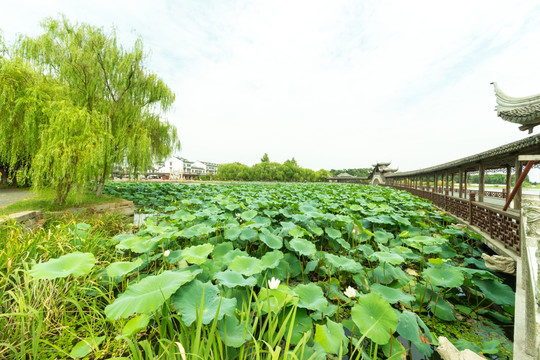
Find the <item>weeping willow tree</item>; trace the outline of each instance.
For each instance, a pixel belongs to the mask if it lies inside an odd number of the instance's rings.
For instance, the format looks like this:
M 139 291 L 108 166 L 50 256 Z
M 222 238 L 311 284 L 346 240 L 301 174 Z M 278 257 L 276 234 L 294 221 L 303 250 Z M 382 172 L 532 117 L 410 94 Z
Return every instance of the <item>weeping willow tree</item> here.
M 163 115 L 170 107 L 174 100 L 174 95 L 169 87 L 156 75 L 148 71 L 145 66 L 146 57 L 141 40 L 137 40 L 132 48 L 126 50 L 118 43 L 114 32 L 107 34 L 102 29 L 86 24 L 72 24 L 63 16 L 60 20 L 47 18 L 42 24 L 44 31 L 43 35 L 33 38 L 22 38 L 18 44 L 18 51 L 24 57 L 69 88 L 69 96 L 74 106 L 86 110 L 86 115 L 78 119 L 80 124 L 92 123 L 93 129 L 92 136 L 100 136 L 100 149 L 91 156 L 100 156 L 99 169 L 94 176 L 98 183 L 97 194 L 101 195 L 104 183 L 112 171 L 113 166 L 126 163 L 134 173 L 149 168 L 155 160 L 166 157 L 180 146 L 175 127 L 163 119 Z M 81 118 L 94 119 L 94 114 L 99 114 L 101 120 L 84 123 Z
M 55 86 L 42 75 L 33 69 L 20 58 L 9 58 L 4 51 L 0 58 L 0 171 L 2 175 L 1 180 L 2 184 L 6 184 L 10 173 L 15 183 L 17 179 L 17 173 L 28 176 L 32 160 L 40 146 L 40 132 L 47 122 L 47 118 L 43 112 L 46 105 L 54 96 Z M 0 40 L 0 48 L 4 47 Z
M 50 102 L 45 111 L 49 121 L 48 126 L 43 129 L 40 138 L 41 145 L 33 160 L 32 167 L 33 179 L 37 188 L 52 186 L 56 191 L 55 203 L 63 204 L 73 187 L 79 190 L 84 186 L 92 175 L 98 173 L 102 164 L 107 136 L 101 129 L 106 128 L 107 118 L 96 112 L 90 112 L 84 108 L 78 107 L 65 100 Z

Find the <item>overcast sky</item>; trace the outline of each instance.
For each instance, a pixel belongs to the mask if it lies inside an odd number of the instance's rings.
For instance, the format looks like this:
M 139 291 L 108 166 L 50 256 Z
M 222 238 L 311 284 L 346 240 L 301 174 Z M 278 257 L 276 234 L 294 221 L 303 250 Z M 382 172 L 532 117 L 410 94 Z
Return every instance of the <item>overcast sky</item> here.
M 390 161 L 401 170 L 412 170 L 445 162 L 490 149 L 529 136 L 515 125 L 498 118 L 494 110 L 496 103 L 491 82 L 495 81 L 510 96 L 524 96 L 540 93 L 540 1 L 346 1 L 295 1 L 160 0 L 144 1 L 94 0 L 38 1 L 0 0 L 0 29 L 8 43 L 12 43 L 18 34 L 34 36 L 41 33 L 40 20 L 65 14 L 72 22 L 85 22 L 109 30 L 114 26 L 123 47 L 131 47 L 138 36 L 149 53 L 148 68 L 157 73 L 177 94 L 174 109 L 164 115 L 177 126 L 182 144 L 181 157 L 223 163 L 238 161 L 250 165 L 258 161 L 267 152 L 271 161 L 282 162 L 293 156 L 302 167 L 317 169 L 369 167 L 378 160 Z

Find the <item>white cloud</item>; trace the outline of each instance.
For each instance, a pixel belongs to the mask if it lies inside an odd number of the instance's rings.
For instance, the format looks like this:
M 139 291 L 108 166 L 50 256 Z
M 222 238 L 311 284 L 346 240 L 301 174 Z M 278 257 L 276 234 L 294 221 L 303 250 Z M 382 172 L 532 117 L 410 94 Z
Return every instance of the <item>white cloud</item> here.
M 302 166 L 313 168 L 367 167 L 377 160 L 390 160 L 402 170 L 426 167 L 492 148 L 526 136 L 514 126 L 496 118 L 494 94 L 489 82 L 496 81 L 509 95 L 522 96 L 540 92 L 540 75 L 535 70 L 540 60 L 540 53 L 535 46 L 540 35 L 540 6 L 533 1 L 459 1 L 448 3 L 428 1 L 243 1 L 100 1 L 91 3 L 79 1 L 0 1 L 0 26 L 8 39 L 13 39 L 15 33 L 38 35 L 40 19 L 62 13 L 74 21 L 82 21 L 108 28 L 114 23 L 121 42 L 129 46 L 138 34 L 150 51 L 149 68 L 159 74 L 175 91 L 177 98 L 173 111 L 166 116 L 178 126 L 183 146 L 182 155 L 209 161 L 256 163 L 266 151 L 275 162 L 295 157 Z

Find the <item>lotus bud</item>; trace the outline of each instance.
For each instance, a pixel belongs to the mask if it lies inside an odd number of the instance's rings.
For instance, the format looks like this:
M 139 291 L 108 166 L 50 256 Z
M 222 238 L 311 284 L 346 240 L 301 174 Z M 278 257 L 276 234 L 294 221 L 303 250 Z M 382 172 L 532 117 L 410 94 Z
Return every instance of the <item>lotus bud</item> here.
M 356 297 L 357 295 L 356 290 L 350 286 L 349 285 L 345 291 L 344 290 L 344 295 L 351 299 Z
M 280 280 L 273 277 L 268 282 L 268 287 L 271 289 L 277 289 L 280 283 Z
M 170 250 L 166 250 L 163 255 L 164 257 L 168 257 L 170 254 Z

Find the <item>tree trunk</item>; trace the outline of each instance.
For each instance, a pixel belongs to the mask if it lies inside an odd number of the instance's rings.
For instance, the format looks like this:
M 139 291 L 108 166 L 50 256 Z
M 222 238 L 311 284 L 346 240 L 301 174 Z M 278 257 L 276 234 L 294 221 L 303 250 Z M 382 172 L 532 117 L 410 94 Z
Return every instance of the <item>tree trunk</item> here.
M 12 186 L 17 187 L 18 185 L 17 174 L 18 173 L 14 172 L 12 174 Z
M 7 185 L 8 183 L 8 171 L 7 166 L 0 166 L 1 178 L 1 184 L 3 185 Z

